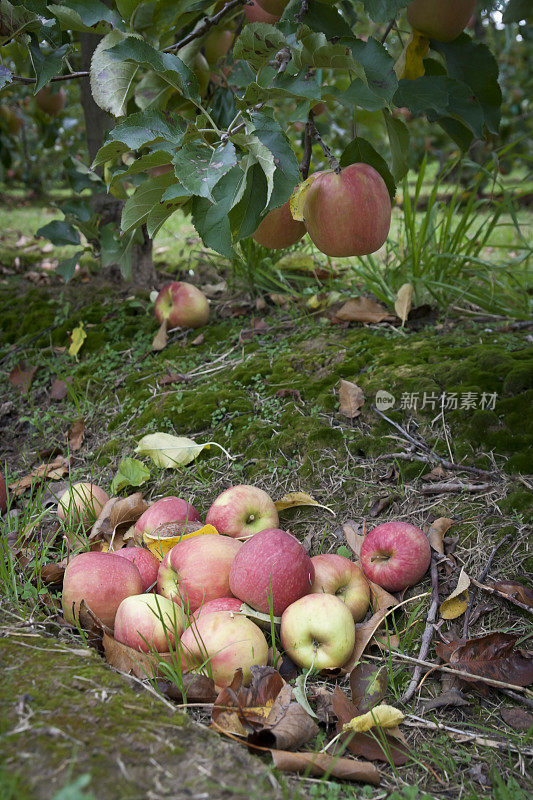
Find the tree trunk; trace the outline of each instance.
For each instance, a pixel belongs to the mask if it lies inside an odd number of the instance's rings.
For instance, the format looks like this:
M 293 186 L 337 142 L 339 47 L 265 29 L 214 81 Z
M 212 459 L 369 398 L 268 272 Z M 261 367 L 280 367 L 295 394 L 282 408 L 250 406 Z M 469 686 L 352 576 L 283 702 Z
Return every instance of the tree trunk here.
M 84 115 L 87 144 L 90 161 L 92 162 L 104 141 L 106 133 L 113 125 L 114 121 L 111 115 L 101 109 L 95 102 L 92 95 L 89 78 L 82 78 L 81 83 L 81 103 Z M 154 286 L 156 282 L 152 253 L 152 242 L 143 226 L 143 244 L 134 246 L 131 253 L 132 267 L 132 275 L 131 282 L 136 285 L 148 289 Z M 107 193 L 102 193 L 93 198 L 93 205 L 98 214 L 119 225 L 123 203 Z M 91 57 L 101 38 L 94 35 L 81 33 L 80 37 L 81 49 L 81 70 L 90 71 Z M 116 266 L 111 266 L 109 277 L 116 278 L 120 272 Z

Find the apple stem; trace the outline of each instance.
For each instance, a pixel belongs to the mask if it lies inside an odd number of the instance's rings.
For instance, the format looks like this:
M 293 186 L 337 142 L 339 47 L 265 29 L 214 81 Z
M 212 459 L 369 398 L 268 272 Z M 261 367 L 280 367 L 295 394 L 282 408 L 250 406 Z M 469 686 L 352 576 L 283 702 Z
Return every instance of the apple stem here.
M 323 140 L 315 125 L 314 120 L 309 120 L 310 125 L 313 136 L 321 147 L 328 161 L 331 168 L 334 172 L 338 174 L 342 171 L 338 161 L 331 151 L 327 144 Z

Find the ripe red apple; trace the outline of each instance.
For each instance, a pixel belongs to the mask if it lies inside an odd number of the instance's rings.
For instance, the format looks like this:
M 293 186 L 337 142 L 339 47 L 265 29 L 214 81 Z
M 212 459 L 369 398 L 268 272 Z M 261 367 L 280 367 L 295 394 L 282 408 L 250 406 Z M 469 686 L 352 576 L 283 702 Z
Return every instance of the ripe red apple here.
M 315 556 L 311 559 L 315 570 L 315 579 L 311 591 L 313 593 L 323 593 L 335 595 L 344 602 L 351 612 L 355 622 L 362 620 L 367 612 L 370 600 L 370 593 L 367 581 L 359 565 L 342 556 L 330 553 Z
M 353 651 L 355 640 L 355 624 L 350 611 L 343 601 L 331 594 L 308 594 L 287 607 L 282 616 L 280 636 L 283 648 L 290 658 L 301 667 L 308 669 L 312 666 L 318 669 L 335 669 L 345 664 Z
M 142 594 L 142 580 L 138 568 L 126 559 L 120 558 L 115 554 L 93 551 L 79 554 L 69 561 L 64 574 L 62 600 L 63 613 L 67 622 L 74 623 L 77 618 L 82 599 L 90 609 L 106 626 L 113 627 L 116 612 L 122 600 L 131 595 Z
M 279 521 L 278 513 L 275 504 L 266 492 L 256 487 L 247 485 L 237 485 L 226 490 L 218 496 L 208 511 L 206 518 L 206 523 L 214 526 L 218 532 L 233 537 L 241 537 L 250 536 L 264 529 L 276 527 Z
M 39 90 L 35 96 L 35 102 L 38 108 L 49 116 L 54 117 L 61 112 L 65 105 L 66 95 L 64 89 L 53 92 L 50 86 L 46 85 Z
M 379 249 L 385 241 L 389 232 L 391 216 L 391 205 L 389 193 L 382 177 L 373 167 L 364 163 L 357 163 L 347 167 L 338 174 L 332 170 L 319 173 L 310 186 L 303 204 L 303 214 L 307 230 L 312 240 L 319 250 L 329 256 L 338 257 L 357 256 L 372 253 Z
M 252 5 L 244 5 L 244 12 L 248 22 L 265 22 L 271 24 L 273 24 L 279 20 L 281 15 L 274 15 L 267 12 L 258 4 L 257 0 L 252 0 Z
M 169 652 L 174 646 L 175 640 L 180 638 L 184 629 L 184 625 L 182 609 L 170 600 L 157 594 L 141 594 L 127 597 L 121 602 L 116 613 L 114 625 L 114 638 L 119 642 L 142 652 L 148 652 L 154 649 L 159 652 Z
M 68 490 L 64 492 L 59 501 L 57 510 L 58 518 L 63 521 L 72 526 L 82 523 L 85 524 L 95 520 L 104 506 L 109 500 L 108 494 L 100 487 L 91 483 L 80 482 L 72 485 Z
M 226 55 L 232 45 L 233 35 L 231 31 L 227 29 L 219 30 L 215 29 L 207 36 L 204 42 L 204 48 L 205 56 L 209 64 L 214 64 Z
M 189 283 L 174 281 L 164 286 L 159 293 L 155 303 L 155 313 L 160 324 L 167 318 L 169 327 L 197 328 L 206 324 L 209 316 L 209 304 L 204 294 L 196 287 Z
M 290 209 L 289 200 L 283 205 L 268 212 L 258 227 L 253 235 L 253 239 L 261 245 L 270 249 L 280 249 L 288 247 L 297 242 L 305 235 L 306 231 L 304 223 L 293 219 Z
M 430 564 L 431 557 L 430 546 L 426 535 L 418 528 L 412 524 L 400 521 L 391 521 L 379 525 L 366 535 L 361 548 L 360 561 L 366 576 L 373 582 L 390 592 L 400 591 L 417 583 L 425 574 Z
M 190 669 L 203 668 L 202 672 L 211 672 L 215 685 L 222 688 L 230 684 L 237 668 L 243 669 L 243 683 L 248 686 L 251 681 L 250 667 L 254 665 L 266 665 L 268 658 L 268 645 L 264 635 L 258 626 L 243 615 L 233 615 L 225 611 L 202 614 L 183 634 L 181 638 L 184 659 Z
M 217 611 L 222 611 L 234 613 L 238 613 L 242 606 L 242 601 L 233 597 L 224 597 L 220 598 L 217 598 L 201 605 L 192 615 L 192 619 L 197 619 L 200 615 Z
M 23 126 L 23 119 L 18 113 L 8 106 L 2 105 L 0 108 L 0 112 L 5 121 L 9 131 L 13 135 L 17 135 Z
M 155 555 L 145 548 L 140 547 L 129 547 L 121 548 L 113 553 L 128 560 L 136 566 L 140 573 L 142 581 L 142 591 L 146 592 L 156 585 L 159 566 L 160 562 Z
M 135 525 L 135 530 L 140 534 L 151 533 L 160 526 L 169 522 L 200 522 L 200 517 L 197 511 L 190 503 L 178 497 L 170 496 L 155 501 L 141 516 L 137 521 Z
M 4 476 L 0 472 L 0 513 L 5 512 L 7 507 L 7 493 L 6 482 Z
M 288 532 L 278 529 L 268 529 L 259 532 L 245 541 L 236 556 L 231 567 L 229 578 L 229 586 L 232 593 L 237 597 L 260 612 L 268 614 L 271 608 L 274 616 L 280 616 L 289 605 L 310 592 L 314 579 L 314 567 L 311 559 L 299 541 Z
M 412 28 L 430 38 L 443 42 L 453 41 L 463 31 L 475 9 L 476 0 L 413 0 L 407 7 L 407 19 Z
M 266 12 L 272 15 L 278 15 L 278 19 L 282 14 L 289 1 L 290 0 L 257 0 L 257 5 L 261 8 Z
M 208 534 L 189 538 L 177 543 L 164 557 L 159 566 L 157 592 L 182 605 L 188 613 L 192 613 L 204 603 L 217 598 L 230 597 L 229 576 L 231 566 L 237 553 L 243 547 L 242 543 L 230 537 L 214 534 Z

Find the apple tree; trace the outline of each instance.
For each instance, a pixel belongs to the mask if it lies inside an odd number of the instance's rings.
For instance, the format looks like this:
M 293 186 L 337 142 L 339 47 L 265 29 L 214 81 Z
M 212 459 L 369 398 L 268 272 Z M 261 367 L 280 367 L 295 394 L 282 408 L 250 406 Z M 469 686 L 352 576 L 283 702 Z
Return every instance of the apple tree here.
M 79 81 L 90 157 L 83 163 L 77 159 L 72 184 L 78 196 L 63 208 L 65 219 L 41 230 L 57 243 L 81 243 L 80 232 L 106 264 L 119 263 L 124 276 L 149 281 L 151 266 L 150 241 L 177 208 L 188 214 L 205 245 L 232 259 L 269 211 L 283 205 L 311 170 L 340 170 L 360 161 L 371 165 L 382 175 L 391 197 L 409 167 L 409 118 L 423 119 L 428 128 L 438 127 L 465 152 L 474 141 L 496 137 L 500 122 L 501 95 L 497 61 L 487 44 L 463 30 L 476 4 L 473 0 L 361 0 L 192 0 L 56 0 L 0 0 L 0 97 L 13 97 L 21 86 L 36 94 L 48 86 L 52 95 L 66 82 Z M 504 2 L 504 20 L 525 30 L 527 0 Z M 78 255 L 59 266 L 66 279 L 72 275 Z M 462 10 L 451 21 L 444 11 L 449 5 Z

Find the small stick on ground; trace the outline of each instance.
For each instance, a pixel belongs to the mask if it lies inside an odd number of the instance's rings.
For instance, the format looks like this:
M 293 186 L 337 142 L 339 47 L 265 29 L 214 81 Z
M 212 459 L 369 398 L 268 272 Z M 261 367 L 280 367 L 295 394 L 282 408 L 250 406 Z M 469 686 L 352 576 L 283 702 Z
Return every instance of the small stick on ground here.
M 493 560 L 498 550 L 511 538 L 512 534 L 508 534 L 496 544 L 490 554 L 484 569 L 479 578 L 479 583 L 483 583 L 488 575 Z M 476 592 L 472 591 L 470 595 L 468 605 L 465 614 L 463 629 L 463 637 L 468 638 L 468 632 L 469 622 L 472 610 Z
M 453 482 L 440 482 L 423 486 L 420 490 L 422 494 L 426 495 L 439 494 L 445 492 L 460 492 L 475 493 L 488 490 L 493 488 L 493 484 L 489 483 L 478 484 L 466 483 L 459 481 L 455 481 Z
M 432 551 L 431 560 L 432 600 L 428 613 L 426 625 L 422 638 L 418 659 L 423 662 L 427 655 L 433 636 L 439 602 L 438 569 L 435 557 Z M 409 701 L 414 695 L 424 668 L 417 664 L 411 680 L 406 690 L 400 700 L 405 703 Z
M 500 591 L 493 587 L 486 585 L 470 577 L 471 584 L 483 591 L 491 595 L 507 601 L 530 614 L 533 614 L 533 608 L 523 603 L 513 596 Z

